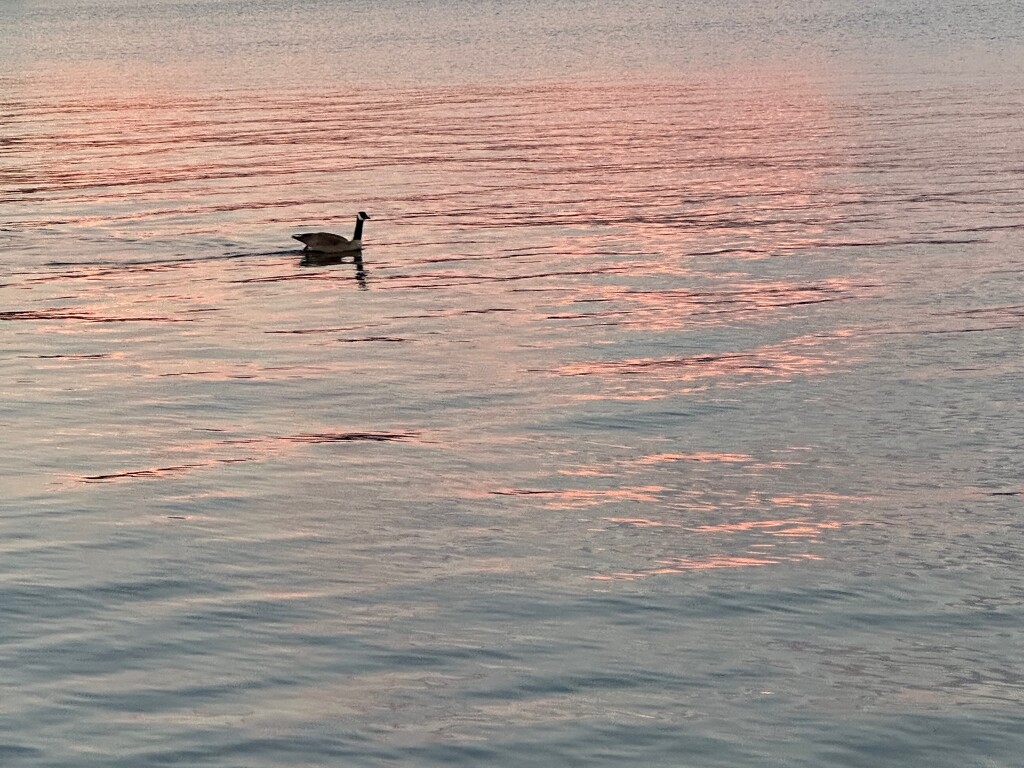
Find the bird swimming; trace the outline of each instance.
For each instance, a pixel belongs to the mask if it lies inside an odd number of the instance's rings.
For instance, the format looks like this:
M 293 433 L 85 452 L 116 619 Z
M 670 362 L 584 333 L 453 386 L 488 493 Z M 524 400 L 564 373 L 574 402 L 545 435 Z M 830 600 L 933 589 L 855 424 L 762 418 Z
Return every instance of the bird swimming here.
M 371 218 L 366 212 L 360 211 L 357 216 L 354 233 L 351 240 L 339 235 L 325 232 L 305 233 L 292 235 L 293 238 L 303 243 L 306 251 L 325 253 L 343 253 L 361 250 L 362 245 L 361 240 L 364 221 Z

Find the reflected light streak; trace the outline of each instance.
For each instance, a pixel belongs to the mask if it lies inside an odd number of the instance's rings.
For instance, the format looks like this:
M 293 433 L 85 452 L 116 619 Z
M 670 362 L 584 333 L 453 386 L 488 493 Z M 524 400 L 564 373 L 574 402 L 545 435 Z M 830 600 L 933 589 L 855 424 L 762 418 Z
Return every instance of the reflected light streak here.
M 789 519 L 785 520 L 747 521 L 732 523 L 699 526 L 688 529 L 700 533 L 737 533 L 749 531 L 764 531 L 770 535 L 774 536 L 798 538 L 818 538 L 823 531 L 839 529 L 844 525 L 837 521 L 808 522 L 804 520 Z
M 489 495 L 506 496 L 529 496 L 543 499 L 541 506 L 546 509 L 557 510 L 574 510 L 614 502 L 628 502 L 651 503 L 658 502 L 662 493 L 669 489 L 662 486 L 651 485 L 628 488 L 610 489 L 569 489 L 559 490 L 513 489 L 491 491 Z
M 739 317 L 763 318 L 767 312 L 846 300 L 865 299 L 877 292 L 878 286 L 874 283 L 835 278 L 812 284 L 795 284 L 780 282 L 743 284 L 744 276 L 715 274 L 703 278 L 715 281 L 703 291 L 675 289 L 663 290 L 642 290 L 617 286 L 586 285 L 562 299 L 561 306 L 574 309 L 546 315 L 548 320 L 578 321 L 576 324 L 623 326 L 654 332 L 692 327 L 696 319 L 718 323 L 736 322 Z M 650 276 L 653 271 L 646 265 L 638 265 L 634 273 L 639 277 Z
M 604 238 L 566 236 L 556 242 L 559 252 L 589 258 L 640 247 L 655 254 L 639 271 L 649 274 L 685 274 L 687 254 L 723 253 L 739 258 L 762 258 L 783 251 L 804 248 L 834 232 L 846 213 L 842 207 L 820 204 L 828 169 L 842 163 L 841 149 L 832 145 L 836 122 L 829 101 L 816 84 L 789 76 L 772 81 L 770 88 L 733 87 L 750 80 L 747 72 L 733 72 L 729 88 L 646 86 L 635 95 L 645 106 L 639 114 L 619 114 L 620 105 L 604 120 L 581 118 L 584 125 L 550 138 L 558 154 L 539 166 L 565 186 L 563 167 L 570 166 L 582 189 L 562 203 L 563 218 L 580 209 L 586 209 L 590 227 L 604 225 Z M 558 101 L 580 101 L 579 117 L 600 114 L 600 91 L 566 88 Z M 641 197 L 622 194 L 624 189 L 643 190 Z
M 839 366 L 852 363 L 850 354 L 828 348 L 829 343 L 850 336 L 849 332 L 844 331 L 824 336 L 807 336 L 797 337 L 783 343 L 766 345 L 750 350 L 712 355 L 696 355 L 685 357 L 644 358 L 570 363 L 553 371 L 556 375 L 581 377 L 592 376 L 608 379 L 624 376 L 637 376 L 647 380 L 687 384 L 704 384 L 712 382 L 721 387 L 739 387 L 766 380 L 790 380 L 802 376 L 824 375 Z
M 834 505 L 844 502 L 851 502 L 861 500 L 861 498 L 847 495 L 828 493 L 809 493 L 796 496 L 776 496 L 769 499 L 771 503 L 777 506 L 791 506 L 808 508 L 826 505 Z
M 634 581 L 655 576 L 676 575 L 692 572 L 739 568 L 762 567 L 811 561 L 821 561 L 823 557 L 810 553 L 802 553 L 794 555 L 771 557 L 750 554 L 740 555 L 718 554 L 695 558 L 682 557 L 659 560 L 658 567 L 642 570 L 591 575 L 589 579 L 597 581 Z
M 706 462 L 735 463 L 752 462 L 753 458 L 746 454 L 732 454 L 708 452 L 681 454 L 670 453 L 654 454 L 645 456 L 638 460 L 637 464 L 657 464 L 661 463 L 683 461 Z
M 614 523 L 621 527 L 628 528 L 681 528 L 682 526 L 678 524 L 639 518 L 610 517 L 605 519 L 610 522 Z
M 718 463 L 738 464 L 743 463 L 757 463 L 751 455 L 713 452 L 693 452 L 691 453 L 663 453 L 644 456 L 634 462 L 638 465 L 654 465 L 679 462 Z M 759 464 L 759 466 L 766 466 L 774 468 L 781 468 L 786 465 L 778 462 L 769 464 Z

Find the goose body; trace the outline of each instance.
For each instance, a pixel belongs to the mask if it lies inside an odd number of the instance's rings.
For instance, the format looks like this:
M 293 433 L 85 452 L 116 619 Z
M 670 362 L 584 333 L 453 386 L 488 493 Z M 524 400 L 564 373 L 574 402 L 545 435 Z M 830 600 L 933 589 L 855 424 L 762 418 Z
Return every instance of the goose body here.
M 361 250 L 362 245 L 361 241 L 363 222 L 371 218 L 366 212 L 360 211 L 357 216 L 354 233 L 352 239 L 348 239 L 342 236 L 326 232 L 305 233 L 293 235 L 293 238 L 303 243 L 306 251 L 322 253 L 343 253 Z

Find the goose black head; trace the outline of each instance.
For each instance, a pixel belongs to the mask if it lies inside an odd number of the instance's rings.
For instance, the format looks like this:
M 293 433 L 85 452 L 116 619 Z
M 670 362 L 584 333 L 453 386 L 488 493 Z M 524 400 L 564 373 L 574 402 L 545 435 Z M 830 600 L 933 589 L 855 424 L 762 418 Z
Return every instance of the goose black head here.
M 371 218 L 369 214 L 368 214 L 364 211 L 359 211 L 358 213 L 358 217 L 362 220 L 366 220 Z

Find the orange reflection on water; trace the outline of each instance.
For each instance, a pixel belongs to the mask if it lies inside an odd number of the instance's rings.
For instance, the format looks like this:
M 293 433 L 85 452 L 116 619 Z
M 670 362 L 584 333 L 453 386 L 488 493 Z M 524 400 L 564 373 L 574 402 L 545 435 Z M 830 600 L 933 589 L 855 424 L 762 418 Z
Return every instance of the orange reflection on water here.
M 779 561 L 774 558 L 718 554 L 700 558 L 675 558 L 659 561 L 662 567 L 649 571 L 649 575 L 659 575 L 686 572 L 685 571 L 772 565 Z
M 818 538 L 824 530 L 833 530 L 842 527 L 842 523 L 835 521 L 829 521 L 811 522 L 802 520 L 789 519 L 787 520 L 748 521 L 732 523 L 699 526 L 689 529 L 696 532 L 705 533 L 736 533 L 755 530 L 762 530 L 773 536 L 800 538 Z
M 795 496 L 776 496 L 769 499 L 771 503 L 777 506 L 789 506 L 807 508 L 829 505 L 833 506 L 842 502 L 857 501 L 858 497 L 832 493 L 808 493 Z
M 729 453 L 705 451 L 701 452 L 679 453 L 668 452 L 644 456 L 631 463 L 640 466 L 650 466 L 684 462 L 746 465 L 750 469 L 758 471 L 770 469 L 774 470 L 785 469 L 790 463 L 779 461 L 759 461 L 752 456 L 747 454 Z
M 568 364 L 554 371 L 560 376 L 593 376 L 610 379 L 626 376 L 639 377 L 646 381 L 671 382 L 675 384 L 695 384 L 701 386 L 740 387 L 767 380 L 790 380 L 802 376 L 822 375 L 841 365 L 850 363 L 848 351 L 832 349 L 828 345 L 851 334 L 848 330 L 837 333 L 796 337 L 783 343 L 767 345 L 744 351 L 676 357 L 650 358 L 629 358 L 621 360 L 588 361 Z
M 761 567 L 806 561 L 819 561 L 824 558 L 811 553 L 772 557 L 748 554 L 737 555 L 717 554 L 694 558 L 684 557 L 659 560 L 658 566 L 650 569 L 642 569 L 604 574 L 591 575 L 589 579 L 599 581 L 634 581 L 654 576 L 675 575 L 693 572 L 733 568 Z
M 615 474 L 605 471 L 601 471 L 596 469 L 582 468 L 577 469 L 562 469 L 558 470 L 558 474 L 566 476 L 585 477 L 613 477 Z
M 753 458 L 746 454 L 733 454 L 710 452 L 695 452 L 686 454 L 672 453 L 653 454 L 639 458 L 636 463 L 643 465 L 649 465 L 684 461 L 705 462 L 737 463 L 752 462 Z
M 658 501 L 661 494 L 669 489 L 662 486 L 652 485 L 613 489 L 563 489 L 559 490 L 535 489 L 522 489 L 516 488 L 489 492 L 491 495 L 506 496 L 534 496 L 543 499 L 541 507 L 553 510 L 567 510 L 584 508 L 612 502 L 629 502 L 652 503 Z
M 716 274 L 716 283 L 703 290 L 679 289 L 642 290 L 615 286 L 586 285 L 584 293 L 572 293 L 564 299 L 563 304 L 576 310 L 549 315 L 547 319 L 574 321 L 574 324 L 628 326 L 645 331 L 664 331 L 693 326 L 695 320 L 712 321 L 716 323 L 735 322 L 738 315 L 759 314 L 772 310 L 807 306 L 864 297 L 877 287 L 871 283 L 860 283 L 849 279 L 835 278 L 807 284 L 780 282 L 746 283 L 741 276 Z M 636 274 L 648 276 L 657 271 L 645 265 L 637 265 Z M 727 277 L 729 282 L 721 283 Z
M 582 393 L 575 395 L 573 399 L 579 402 L 598 401 L 638 402 L 660 400 L 671 394 L 662 388 L 654 388 L 640 389 L 624 386 L 613 386 L 600 393 Z
M 844 160 L 846 149 L 835 146 L 836 118 L 828 96 L 817 82 L 793 72 L 759 66 L 756 73 L 743 69 L 719 72 L 717 77 L 632 85 L 629 100 L 619 98 L 613 89 L 567 87 L 547 97 L 561 105 L 575 101 L 578 110 L 543 110 L 549 115 L 568 114 L 564 129 L 544 143 L 551 156 L 545 170 L 560 181 L 555 190 L 575 191 L 569 182 L 576 177 L 582 182 L 576 195 L 550 201 L 572 225 L 571 215 L 585 206 L 588 225 L 603 227 L 599 243 L 570 235 L 556 242 L 560 252 L 589 257 L 643 248 L 634 260 L 655 253 L 642 267 L 654 274 L 687 272 L 688 256 L 725 254 L 734 258 L 756 258 L 805 246 L 832 230 L 844 211 L 818 203 L 830 169 Z
M 639 528 L 680 528 L 680 524 L 669 523 L 642 518 L 610 517 L 605 519 L 622 527 Z

